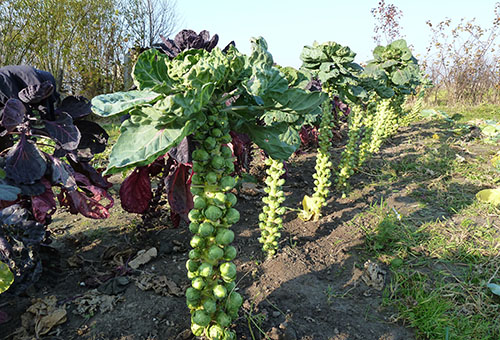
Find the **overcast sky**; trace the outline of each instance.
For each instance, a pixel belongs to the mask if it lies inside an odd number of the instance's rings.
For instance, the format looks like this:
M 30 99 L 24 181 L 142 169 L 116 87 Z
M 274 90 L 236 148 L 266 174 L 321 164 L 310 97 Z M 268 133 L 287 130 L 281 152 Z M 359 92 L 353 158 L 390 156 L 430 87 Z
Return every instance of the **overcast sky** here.
M 308 1 L 300 0 L 277 1 L 273 0 L 254 0 L 250 1 L 234 0 L 177 0 L 177 9 L 180 19 L 180 29 L 188 28 L 198 32 L 204 29 L 219 36 L 219 46 L 223 47 L 233 39 L 238 49 L 245 54 L 250 52 L 249 38 L 263 36 L 266 40 L 270 51 L 278 64 L 298 68 L 301 64 L 299 57 L 304 45 L 311 45 L 315 40 L 319 42 L 332 41 L 349 46 L 357 55 L 356 62 L 363 62 L 371 59 L 371 52 L 375 46 L 373 39 L 374 21 L 370 9 L 377 6 L 378 0 L 312 0 Z M 430 31 L 426 23 L 427 19 L 435 24 L 446 18 L 451 18 L 457 24 L 461 18 L 474 19 L 485 28 L 490 27 L 494 17 L 495 4 L 499 0 L 420 0 L 416 1 L 404 0 L 386 0 L 386 3 L 393 3 L 404 13 L 401 22 L 403 37 L 414 46 L 416 56 L 424 54 L 430 39 Z

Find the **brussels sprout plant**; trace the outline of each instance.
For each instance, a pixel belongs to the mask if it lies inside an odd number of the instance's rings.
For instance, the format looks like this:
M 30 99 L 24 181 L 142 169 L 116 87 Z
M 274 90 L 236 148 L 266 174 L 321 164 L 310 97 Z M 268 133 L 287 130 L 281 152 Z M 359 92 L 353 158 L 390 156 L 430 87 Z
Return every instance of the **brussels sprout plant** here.
M 153 49 L 143 52 L 138 58 L 133 71 L 134 82 L 138 89 L 133 91 L 116 93 L 95 97 L 92 101 L 94 112 L 102 116 L 129 114 L 130 118 L 122 123 L 120 136 L 111 151 L 107 173 L 115 173 L 147 165 L 176 146 L 186 137 L 190 136 L 194 143 L 191 192 L 193 196 L 193 208 L 188 214 L 190 230 L 193 234 L 187 267 L 191 285 L 186 294 L 187 304 L 191 311 L 191 329 L 196 336 L 203 335 L 210 339 L 235 339 L 235 333 L 229 329 L 232 322 L 237 316 L 243 299 L 235 288 L 236 266 L 231 261 L 236 257 L 236 250 L 231 244 L 235 236 L 230 227 L 239 220 L 239 214 L 235 206 L 237 197 L 231 192 L 237 181 L 232 175 L 234 171 L 234 157 L 226 144 L 232 141 L 230 132 L 244 133 L 271 157 L 278 160 L 287 159 L 295 150 L 296 141 L 300 141 L 298 131 L 283 123 L 283 119 L 265 119 L 265 113 L 273 112 L 277 116 L 297 118 L 315 112 L 325 98 L 323 94 L 289 87 L 289 83 L 285 75 L 273 65 L 272 57 L 263 38 L 252 39 L 252 53 L 248 56 L 241 54 L 233 45 L 225 51 L 215 48 L 210 51 L 202 49 L 190 49 L 179 53 L 173 60 Z

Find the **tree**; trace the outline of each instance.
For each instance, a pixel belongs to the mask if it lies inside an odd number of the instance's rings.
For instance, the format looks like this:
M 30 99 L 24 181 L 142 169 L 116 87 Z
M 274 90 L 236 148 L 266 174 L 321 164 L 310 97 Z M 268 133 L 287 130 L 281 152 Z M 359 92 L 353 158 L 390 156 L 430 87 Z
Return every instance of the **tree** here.
M 401 27 L 398 21 L 402 18 L 403 13 L 398 7 L 392 4 L 386 4 L 384 0 L 378 2 L 378 7 L 370 9 L 375 21 L 375 25 L 374 29 L 375 35 L 373 38 L 376 44 L 379 45 L 381 44 L 382 33 L 385 39 L 385 46 L 391 43 L 398 38 L 402 38 L 401 31 L 400 33 Z

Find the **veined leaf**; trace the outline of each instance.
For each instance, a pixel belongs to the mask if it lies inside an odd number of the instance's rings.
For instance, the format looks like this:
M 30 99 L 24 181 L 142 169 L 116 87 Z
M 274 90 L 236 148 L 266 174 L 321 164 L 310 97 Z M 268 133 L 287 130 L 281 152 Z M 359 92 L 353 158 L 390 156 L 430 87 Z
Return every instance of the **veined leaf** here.
M 288 127 L 284 124 L 277 124 L 273 126 L 262 126 L 250 124 L 243 124 L 240 132 L 246 133 L 250 138 L 254 142 L 274 159 L 279 160 L 287 160 L 296 150 L 296 146 L 288 144 L 279 137 L 286 132 Z
M 131 109 L 142 105 L 152 103 L 162 95 L 151 91 L 129 91 L 127 92 L 117 92 L 109 94 L 100 95 L 93 98 L 91 102 L 92 106 L 92 111 L 96 114 L 103 117 L 107 117 L 119 114 L 124 114 Z
M 148 89 L 152 91 L 167 92 L 171 87 L 170 80 L 168 76 L 168 68 L 166 63 L 170 61 L 166 55 L 161 53 L 154 48 L 152 48 L 140 54 L 132 72 L 134 83 L 140 90 L 144 90 Z
M 179 125 L 174 125 L 167 127 L 159 127 L 153 124 L 143 125 L 136 124 L 129 120 L 125 121 L 122 126 L 120 135 L 116 143 L 111 150 L 108 167 L 105 173 L 110 174 L 116 173 L 130 168 L 147 165 L 160 156 L 166 153 L 173 147 L 180 143 L 184 137 L 194 132 L 199 126 L 204 124 L 204 115 L 198 115 L 184 124 L 179 121 Z

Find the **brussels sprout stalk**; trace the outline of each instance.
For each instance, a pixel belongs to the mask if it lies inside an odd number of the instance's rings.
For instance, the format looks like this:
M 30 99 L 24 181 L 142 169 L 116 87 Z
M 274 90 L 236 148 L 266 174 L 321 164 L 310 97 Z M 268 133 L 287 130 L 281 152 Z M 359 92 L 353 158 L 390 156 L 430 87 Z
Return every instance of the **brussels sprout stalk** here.
M 270 257 L 275 254 L 278 247 L 278 240 L 281 235 L 279 231 L 281 230 L 283 223 L 281 216 L 285 213 L 285 208 L 281 206 L 284 200 L 284 194 L 282 190 L 282 186 L 285 181 L 282 177 L 285 173 L 282 162 L 281 162 L 270 157 L 266 159 L 265 163 L 268 167 L 266 171 L 267 175 L 268 175 L 265 181 L 266 185 L 265 192 L 268 194 L 262 200 L 264 204 L 263 211 L 259 216 L 260 221 L 259 226 L 261 230 L 261 236 L 258 241 L 263 244 L 263 250 Z
M 354 174 L 354 170 L 357 165 L 358 159 L 358 144 L 361 134 L 361 128 L 363 120 L 363 112 L 360 106 L 355 106 L 352 110 L 349 119 L 349 123 L 348 142 L 341 156 L 341 160 L 339 166 L 338 178 L 336 180 L 337 184 L 337 188 L 341 190 L 345 194 L 348 188 L 348 178 Z
M 331 103 L 328 101 L 324 101 L 322 108 L 322 114 L 319 132 L 319 147 L 317 151 L 316 165 L 315 168 L 316 172 L 313 175 L 315 187 L 312 197 L 306 195 L 303 200 L 303 209 L 299 214 L 299 218 L 305 221 L 312 219 L 317 221 L 321 216 L 321 208 L 326 205 L 326 200 L 329 193 L 329 189 L 331 185 L 330 176 L 331 178 L 332 163 L 330 160 L 329 148 L 331 143 L 330 141 L 332 137 L 332 122 Z
M 191 191 L 194 196 L 194 207 L 189 214 L 190 223 L 189 228 L 193 235 L 190 243 L 193 249 L 189 252 L 189 259 L 186 264 L 188 271 L 188 276 L 191 280 L 191 287 L 186 292 L 187 304 L 191 311 L 192 331 L 194 335 L 199 336 L 203 335 L 212 340 L 235 339 L 235 333 L 228 328 L 238 315 L 238 311 L 242 303 L 242 296 L 235 291 L 236 266 L 231 261 L 236 257 L 236 249 L 230 245 L 234 238 L 234 232 L 229 228 L 239 220 L 239 212 L 233 207 L 236 203 L 236 196 L 229 192 L 235 185 L 235 179 L 229 175 L 234 171 L 233 158 L 230 148 L 224 145 L 230 141 L 228 116 L 226 112 L 215 112 L 207 117 L 209 130 L 199 131 L 193 137 L 200 144 L 193 153 L 193 173 Z

